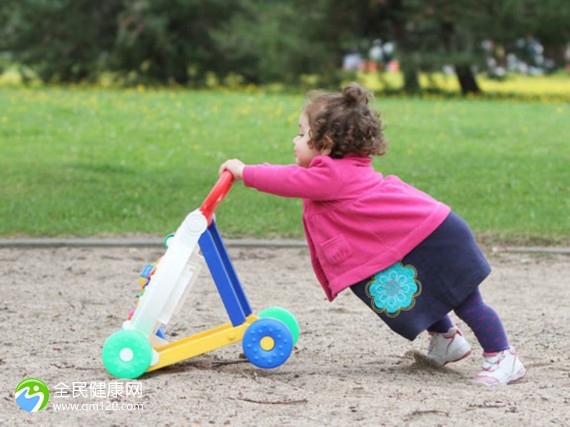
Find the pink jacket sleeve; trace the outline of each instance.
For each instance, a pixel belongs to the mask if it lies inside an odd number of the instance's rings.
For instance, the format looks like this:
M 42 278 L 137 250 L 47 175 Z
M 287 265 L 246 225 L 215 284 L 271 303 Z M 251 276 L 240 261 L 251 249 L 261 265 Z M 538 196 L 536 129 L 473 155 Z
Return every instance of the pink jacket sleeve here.
M 243 173 L 243 181 L 246 186 L 255 188 L 260 191 L 284 197 L 290 197 L 317 200 L 328 200 L 332 199 L 340 186 L 342 178 L 340 171 L 334 165 L 331 158 L 327 156 L 317 156 L 311 162 L 309 168 L 305 168 L 295 165 L 289 165 L 283 166 L 266 164 L 262 165 L 246 166 Z

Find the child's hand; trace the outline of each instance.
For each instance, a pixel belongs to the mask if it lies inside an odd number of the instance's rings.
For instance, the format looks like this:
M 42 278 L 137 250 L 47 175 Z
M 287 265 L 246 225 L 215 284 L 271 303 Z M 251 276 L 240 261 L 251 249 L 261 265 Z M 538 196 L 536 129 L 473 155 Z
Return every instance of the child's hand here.
M 219 173 L 220 175 L 226 170 L 230 171 L 234 177 L 234 182 L 240 181 L 243 177 L 243 171 L 245 167 L 244 163 L 237 159 L 233 159 L 225 162 L 220 166 Z

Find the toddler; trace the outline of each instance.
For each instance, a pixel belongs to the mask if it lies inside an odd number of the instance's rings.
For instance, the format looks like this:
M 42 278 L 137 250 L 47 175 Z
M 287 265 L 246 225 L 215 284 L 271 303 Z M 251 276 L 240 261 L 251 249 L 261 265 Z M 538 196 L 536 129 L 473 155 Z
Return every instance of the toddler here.
M 431 337 L 427 357 L 440 366 L 463 359 L 471 353 L 470 346 L 447 314 L 453 310 L 473 331 L 483 349 L 484 365 L 474 381 L 486 385 L 508 384 L 521 379 L 525 374 L 525 369 L 515 351 L 510 345 L 500 319 L 495 311 L 484 303 L 478 288 L 490 272 L 490 266 L 476 243 L 468 225 L 447 206 L 394 176 L 384 176 L 373 169 L 371 156 L 385 154 L 386 146 L 378 113 L 369 107 L 370 93 L 356 83 L 351 83 L 339 93 L 311 93 L 299 119 L 299 133 L 293 140 L 296 165 L 246 165 L 238 159 L 225 161 L 219 171 L 229 170 L 237 181 L 242 180 L 246 186 L 282 197 L 303 198 L 303 225 L 315 273 L 330 302 L 342 291 L 348 288 L 384 321 L 393 331 L 410 340 L 426 329 Z

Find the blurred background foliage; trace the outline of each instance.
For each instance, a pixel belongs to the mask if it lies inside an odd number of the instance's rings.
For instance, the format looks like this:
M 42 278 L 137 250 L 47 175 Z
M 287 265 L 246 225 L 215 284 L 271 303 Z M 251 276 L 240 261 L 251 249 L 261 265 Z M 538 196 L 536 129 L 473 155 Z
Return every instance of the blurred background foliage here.
M 475 71 L 485 69 L 489 54 L 482 47 L 485 41 L 492 41 L 492 45 L 511 51 L 522 40 L 531 38 L 539 40 L 549 63 L 548 72 L 565 67 L 568 60 L 564 55 L 570 41 L 570 5 L 567 0 L 315 0 L 309 2 L 298 0 L 3 0 L 0 4 L 0 68 L 17 67 L 24 80 L 36 78 L 49 83 L 97 82 L 104 76 L 119 85 L 156 84 L 176 84 L 200 88 L 213 80 L 230 85 L 279 83 L 291 86 L 300 85 L 311 75 L 313 86 L 336 87 L 343 78 L 342 59 L 349 51 L 367 52 L 375 39 L 394 44 L 403 76 L 403 89 L 408 92 L 420 90 L 419 73 L 440 70 L 446 65 L 456 75 L 463 94 L 480 92 Z

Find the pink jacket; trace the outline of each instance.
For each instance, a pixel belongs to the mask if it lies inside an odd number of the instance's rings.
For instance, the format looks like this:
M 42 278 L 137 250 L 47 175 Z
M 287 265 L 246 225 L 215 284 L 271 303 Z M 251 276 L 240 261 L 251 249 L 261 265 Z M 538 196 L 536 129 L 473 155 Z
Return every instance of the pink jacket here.
M 399 261 L 435 230 L 449 214 L 450 208 L 426 194 L 405 183 L 395 176 L 384 177 L 373 169 L 370 157 L 347 156 L 341 159 L 334 159 L 325 155 L 315 157 L 307 169 L 296 165 L 278 166 L 266 164 L 245 167 L 243 175 L 244 184 L 260 191 L 286 197 L 303 198 L 303 223 L 314 270 L 329 300 L 333 300 L 340 291 L 382 270 Z

